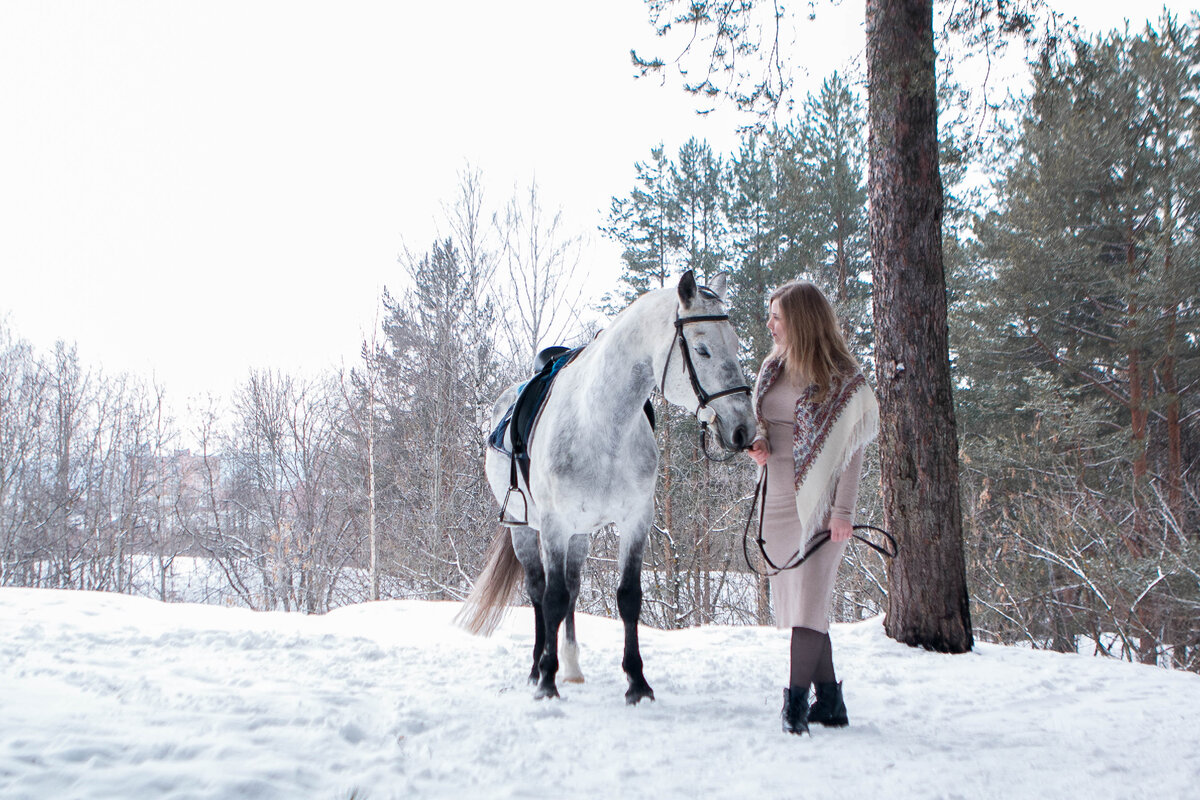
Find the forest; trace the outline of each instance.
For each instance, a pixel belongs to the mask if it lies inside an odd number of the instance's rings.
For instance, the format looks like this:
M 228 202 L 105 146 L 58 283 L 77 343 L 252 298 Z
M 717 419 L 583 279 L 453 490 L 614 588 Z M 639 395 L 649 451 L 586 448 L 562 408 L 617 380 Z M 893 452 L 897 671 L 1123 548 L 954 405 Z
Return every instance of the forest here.
M 986 136 L 951 113 L 960 95 L 948 80 L 942 87 L 941 169 L 947 209 L 943 233 L 966 566 L 974 636 L 985 641 L 1115 657 L 1200 672 L 1200 254 L 1200 107 L 1200 18 L 1165 17 L 1141 31 L 1071 36 L 1046 44 L 1031 65 L 1032 88 L 1003 109 L 1004 126 Z M 480 569 L 498 514 L 483 474 L 483 448 L 495 396 L 525 376 L 541 345 L 587 343 L 597 326 L 582 323 L 578 245 L 533 184 L 496 210 L 485 204 L 483 176 L 468 168 L 445 209 L 445 237 L 401 258 L 403 290 L 379 298 L 380 322 L 354 367 L 305 376 L 267 370 L 249 374 L 236 392 L 178 422 L 165 401 L 165 388 L 83 363 L 73 344 L 40 353 L 0 319 L 0 585 L 110 591 L 313 613 L 378 598 L 464 599 Z M 832 299 L 864 371 L 874 383 L 875 354 L 866 180 L 867 136 L 861 85 L 835 73 L 803 100 L 791 121 L 745 133 L 732 153 L 693 138 L 673 152 L 651 142 L 628 191 L 614 197 L 601 232 L 622 247 L 623 277 L 596 310 L 610 316 L 643 290 L 669 284 L 689 268 L 703 281 L 726 271 L 748 381 L 769 349 L 764 300 L 774 286 L 800 276 L 818 283 Z M 644 621 L 658 627 L 770 623 L 768 587 L 743 557 L 743 533 L 755 476 L 749 458 L 716 465 L 702 456 L 695 418 L 657 400 L 660 472 L 657 520 L 646 555 Z M 866 548 L 850 548 L 838 581 L 836 620 L 862 619 L 886 608 L 888 564 Z M 615 617 L 615 532 L 593 537 L 580 611 Z M 879 520 L 880 467 L 873 456 L 860 491 L 860 521 Z M 210 575 L 204 595 L 180 589 L 180 575 L 201 569 Z

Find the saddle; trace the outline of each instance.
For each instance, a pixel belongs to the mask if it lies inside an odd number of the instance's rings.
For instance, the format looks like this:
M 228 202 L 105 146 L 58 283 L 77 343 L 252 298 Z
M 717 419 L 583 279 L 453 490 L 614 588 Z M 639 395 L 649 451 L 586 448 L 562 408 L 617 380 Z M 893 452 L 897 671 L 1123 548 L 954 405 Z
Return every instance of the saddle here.
M 530 463 L 528 452 L 536 421 L 558 373 L 582 351 L 584 347 L 572 349 L 559 345 L 543 348 L 535 358 L 532 377 L 520 387 L 516 398 L 488 439 L 488 445 L 511 457 L 510 486 L 501 509 L 500 522 L 507 525 L 525 525 L 527 520 L 506 519 L 505 514 L 509 499 L 514 491 L 521 495 L 527 509 L 528 503 L 516 480 L 518 467 L 528 487 Z M 655 414 L 649 399 L 643 408 L 653 430 L 655 426 Z
M 518 389 L 517 397 L 489 438 L 489 444 L 494 448 L 512 457 L 519 468 L 528 486 L 529 466 L 528 448 L 536 418 L 560 369 L 576 356 L 583 348 L 572 350 L 559 345 L 542 349 L 535 360 L 533 376 Z

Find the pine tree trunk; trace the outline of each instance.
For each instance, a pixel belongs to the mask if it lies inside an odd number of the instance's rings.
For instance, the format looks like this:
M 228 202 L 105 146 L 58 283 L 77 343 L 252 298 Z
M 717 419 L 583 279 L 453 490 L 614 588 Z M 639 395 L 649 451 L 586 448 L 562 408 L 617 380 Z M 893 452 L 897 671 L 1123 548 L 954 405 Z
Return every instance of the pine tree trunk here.
M 965 576 L 957 462 L 957 441 L 949 365 L 945 283 L 941 239 L 943 193 L 938 168 L 937 120 L 931 0 L 866 0 L 870 133 L 870 226 L 873 267 L 877 390 L 881 405 L 880 453 L 883 478 L 885 523 L 899 542 L 899 553 L 890 566 L 886 632 L 895 640 L 944 652 L 969 652 L 973 644 Z
M 1168 506 L 1182 537 L 1188 529 L 1183 493 L 1183 473 L 1181 419 L 1181 408 L 1178 383 L 1175 371 L 1178 327 L 1178 302 L 1173 295 L 1165 312 L 1167 323 L 1166 348 L 1161 374 L 1166 408 L 1166 420 L 1168 447 L 1167 464 L 1167 498 Z M 1169 249 L 1166 258 L 1166 279 L 1170 284 L 1172 268 L 1172 254 Z
M 1132 468 L 1134 515 L 1131 537 L 1126 540 L 1131 555 L 1135 558 L 1141 558 L 1148 530 L 1144 488 L 1147 481 L 1148 466 L 1146 441 L 1148 417 L 1143 390 L 1143 378 L 1141 366 L 1141 351 L 1134 346 L 1128 353 L 1129 400 L 1131 421 L 1131 444 L 1133 452 L 1133 463 Z
M 1162 357 L 1161 378 L 1165 407 L 1167 435 L 1167 505 L 1179 532 L 1180 546 L 1188 528 L 1183 493 L 1182 439 L 1179 388 L 1175 370 L 1177 350 L 1179 300 L 1175 292 L 1174 255 L 1176 233 L 1175 204 L 1176 200 L 1173 183 L 1169 178 L 1162 199 L 1163 237 L 1165 244 L 1163 283 L 1168 289 L 1163 315 L 1166 321 L 1165 351 Z
M 1146 485 L 1148 469 L 1147 450 L 1148 399 L 1143 392 L 1144 382 L 1141 360 L 1141 349 L 1137 342 L 1139 305 L 1137 295 L 1131 294 L 1128 304 L 1127 319 L 1132 341 L 1128 355 L 1129 401 L 1131 420 L 1131 442 L 1133 453 L 1133 463 L 1132 467 L 1134 511 L 1133 532 L 1133 546 L 1130 551 L 1135 558 L 1139 558 L 1148 532 L 1144 489 Z M 1137 233 L 1131 224 L 1127 236 L 1127 267 L 1131 283 L 1136 283 L 1137 263 Z
M 1189 529 L 1187 522 L 1187 510 L 1184 503 L 1181 419 L 1181 407 L 1175 370 L 1174 342 L 1177 308 L 1170 310 L 1169 327 L 1169 334 L 1171 341 L 1162 372 L 1163 388 L 1166 395 L 1166 420 L 1168 443 L 1167 473 L 1168 505 L 1181 534 Z

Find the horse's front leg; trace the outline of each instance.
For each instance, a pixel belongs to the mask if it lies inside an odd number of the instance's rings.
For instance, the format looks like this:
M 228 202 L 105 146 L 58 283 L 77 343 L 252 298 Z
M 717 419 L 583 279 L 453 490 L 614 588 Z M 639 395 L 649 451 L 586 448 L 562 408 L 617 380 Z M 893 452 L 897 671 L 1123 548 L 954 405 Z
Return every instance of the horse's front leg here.
M 541 533 L 541 553 L 543 566 L 545 570 L 545 589 L 542 600 L 545 636 L 545 645 L 538 665 L 540 676 L 534 695 L 535 699 L 559 697 L 555 681 L 559 665 L 558 656 L 558 634 L 559 628 L 568 611 L 570 599 L 566 562 L 568 538 L 557 525 L 544 524 Z
M 645 698 L 654 699 L 653 691 L 645 679 L 638 638 L 638 624 L 642 601 L 642 591 L 640 583 L 640 576 L 646 539 L 646 526 L 637 526 L 631 533 L 622 532 L 618 567 L 620 574 L 617 595 L 619 614 L 624 625 L 625 639 L 622 667 L 627 676 L 629 687 L 625 695 L 627 704 L 633 705 Z
M 590 537 L 586 535 L 576 535 L 571 537 L 567 558 L 567 577 L 569 596 L 569 603 L 564 628 L 564 640 L 561 647 L 561 664 L 563 680 L 570 683 L 584 683 L 585 680 L 579 665 L 578 648 L 575 626 L 575 613 L 581 582 L 582 570 L 587 558 Z
M 529 677 L 529 683 L 536 684 L 539 679 L 539 660 L 544 650 L 546 632 L 543 610 L 543 600 L 546 582 L 540 552 L 537 532 L 530 527 L 514 527 L 511 534 L 515 552 L 525 572 L 526 588 L 535 616 L 535 632 L 531 671 Z
M 572 683 L 584 683 L 585 679 L 580 668 L 574 615 L 576 597 L 572 594 L 563 628 L 563 641 L 560 646 L 562 677 L 565 682 Z

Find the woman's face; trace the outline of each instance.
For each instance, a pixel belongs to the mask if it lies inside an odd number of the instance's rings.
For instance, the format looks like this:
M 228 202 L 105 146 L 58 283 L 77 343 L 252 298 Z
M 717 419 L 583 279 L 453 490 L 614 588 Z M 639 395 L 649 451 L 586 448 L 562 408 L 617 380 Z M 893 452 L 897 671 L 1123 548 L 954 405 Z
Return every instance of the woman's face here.
M 776 346 L 781 348 L 786 347 L 785 335 L 785 331 L 777 300 L 773 300 L 770 304 L 768 314 L 767 327 Z

